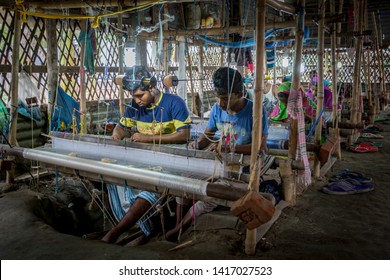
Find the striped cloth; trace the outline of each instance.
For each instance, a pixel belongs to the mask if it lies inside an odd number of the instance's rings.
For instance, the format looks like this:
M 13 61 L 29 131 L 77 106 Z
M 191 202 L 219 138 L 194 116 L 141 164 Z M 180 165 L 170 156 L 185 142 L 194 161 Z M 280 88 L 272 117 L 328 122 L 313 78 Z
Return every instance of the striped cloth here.
M 150 211 L 150 213 L 139 220 L 137 224 L 145 235 L 148 236 L 152 233 L 153 227 L 154 229 L 151 217 L 155 215 L 152 213 L 157 213 L 155 206 L 156 202 L 158 201 L 159 195 L 155 193 L 140 190 L 127 187 L 110 184 L 107 186 L 110 206 L 113 213 L 115 217 L 118 222 L 124 217 L 134 203 L 137 198 L 141 198 L 147 200 L 150 204 L 154 206 Z
M 303 94 L 302 90 L 296 90 L 292 88 L 291 89 L 287 105 L 287 109 L 292 119 L 297 119 L 298 123 L 298 136 L 296 156 L 296 161 L 303 161 L 304 166 L 304 170 L 298 171 L 298 183 L 302 183 L 306 186 L 311 185 L 311 172 L 309 162 L 307 155 L 306 147 L 305 126 L 305 119 L 304 115 L 302 102 L 303 98 Z

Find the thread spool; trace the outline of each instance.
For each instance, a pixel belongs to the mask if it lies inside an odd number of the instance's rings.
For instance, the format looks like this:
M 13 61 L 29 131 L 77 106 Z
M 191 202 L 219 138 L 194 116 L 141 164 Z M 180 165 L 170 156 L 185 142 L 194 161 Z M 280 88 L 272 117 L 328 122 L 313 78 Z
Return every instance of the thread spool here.
M 163 81 L 163 85 L 166 87 L 168 87 L 177 86 L 179 81 L 177 76 L 173 75 L 169 75 L 165 77 L 164 77 Z

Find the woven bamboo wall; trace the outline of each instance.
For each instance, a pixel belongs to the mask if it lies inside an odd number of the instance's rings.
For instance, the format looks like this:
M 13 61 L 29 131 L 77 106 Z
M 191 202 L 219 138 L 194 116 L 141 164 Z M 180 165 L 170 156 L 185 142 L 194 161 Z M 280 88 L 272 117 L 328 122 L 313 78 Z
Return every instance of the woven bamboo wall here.
M 117 72 L 111 70 L 117 68 L 118 54 L 118 40 L 116 26 L 107 27 L 94 29 L 96 40 L 95 69 L 101 69 L 93 74 L 87 74 L 87 100 L 91 101 L 104 99 L 109 100 L 118 98 L 118 87 L 112 82 Z M 28 22 L 23 24 L 20 53 L 20 61 L 23 71 L 28 72 L 40 91 L 42 104 L 47 102 L 47 79 L 46 60 L 47 52 L 46 48 L 47 42 L 44 19 L 29 17 Z M 79 100 L 80 83 L 79 79 L 80 53 L 80 46 L 78 42 L 78 36 L 80 32 L 80 25 L 78 21 L 72 20 L 57 21 L 57 35 L 60 71 L 60 84 L 62 88 L 77 100 Z M 188 51 L 192 62 L 186 61 L 187 66 L 191 65 L 193 69 L 191 78 L 187 70 L 187 89 L 189 93 L 193 87 L 194 92 L 198 92 L 201 81 L 206 95 L 205 105 L 206 109 L 215 101 L 211 99 L 212 84 L 211 79 L 213 71 L 221 65 L 221 61 L 226 61 L 226 54 L 221 52 L 222 48 L 211 46 L 205 46 L 204 57 L 204 81 L 199 80 L 202 76 L 199 70 L 199 47 L 189 47 Z M 0 96 L 5 105 L 9 102 L 10 95 L 13 30 L 13 12 L 0 8 Z M 352 83 L 354 57 L 353 49 L 339 50 L 338 58 L 341 63 L 339 70 L 339 81 L 343 83 Z M 302 78 L 302 82 L 308 82 L 308 73 L 316 68 L 317 55 L 315 50 L 305 50 L 303 60 L 306 66 Z M 368 50 L 364 56 L 370 56 L 371 64 L 370 82 L 380 83 L 378 64 L 374 52 Z M 385 68 L 385 82 L 390 83 L 390 50 L 383 50 L 383 57 Z M 330 54 L 328 50 L 324 63 L 325 67 L 330 68 Z M 363 66 L 361 72 L 362 82 L 366 82 L 367 71 Z M 280 76 L 289 71 L 278 66 L 276 75 Z M 155 66 L 155 61 L 152 61 L 151 54 L 148 54 L 148 66 Z M 276 65 L 280 65 L 282 56 L 277 54 Z M 171 67 L 172 71 L 176 70 L 178 65 L 172 62 Z M 330 72 L 325 71 L 326 78 L 331 80 Z M 268 70 L 271 75 L 274 71 Z M 190 80 L 194 83 L 192 88 Z M 127 92 L 124 97 L 129 97 Z

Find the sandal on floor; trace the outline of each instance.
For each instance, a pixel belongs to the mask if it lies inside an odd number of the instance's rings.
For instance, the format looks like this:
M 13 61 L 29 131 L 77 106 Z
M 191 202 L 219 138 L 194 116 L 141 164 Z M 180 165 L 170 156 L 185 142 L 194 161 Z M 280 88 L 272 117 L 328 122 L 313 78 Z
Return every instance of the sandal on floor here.
M 365 138 L 380 139 L 385 137 L 379 134 L 367 133 L 363 133 L 362 132 L 361 137 Z
M 365 145 L 363 146 L 372 145 L 378 147 L 378 148 L 383 147 L 383 144 L 381 142 L 377 142 L 371 141 L 367 138 L 360 138 L 351 146 L 357 146 L 361 144 Z
M 376 126 L 372 125 L 370 126 L 366 126 L 368 127 L 364 128 L 362 132 L 365 133 L 370 133 L 377 134 L 381 132 L 383 132 L 383 128 Z
M 361 193 L 368 192 L 374 190 L 374 184 L 370 183 L 361 183 L 355 180 L 347 179 L 329 183 L 327 186 L 322 189 L 324 193 L 336 195 L 344 195 Z
M 333 176 L 328 180 L 331 182 L 336 182 L 342 180 L 355 180 L 359 182 L 360 183 L 368 183 L 372 182 L 372 178 L 360 172 L 353 171 L 346 169 L 341 173 L 337 174 Z
M 371 142 L 362 142 L 357 145 L 350 146 L 349 149 L 355 152 L 363 153 L 366 152 L 376 152 L 379 150 L 378 147 Z

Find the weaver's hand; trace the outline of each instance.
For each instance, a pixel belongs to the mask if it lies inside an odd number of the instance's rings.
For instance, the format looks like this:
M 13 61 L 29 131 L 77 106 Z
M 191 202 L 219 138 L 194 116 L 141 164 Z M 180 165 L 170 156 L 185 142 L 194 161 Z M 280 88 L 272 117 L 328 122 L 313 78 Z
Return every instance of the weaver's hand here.
M 189 149 L 196 149 L 196 145 L 197 146 L 195 141 L 193 141 L 189 143 L 188 146 Z
M 218 141 L 217 143 L 213 143 L 209 145 L 208 150 L 213 152 L 222 153 L 230 153 L 231 151 L 231 147 L 228 145 L 218 145 L 220 144 Z
M 153 137 L 152 135 L 148 135 L 139 133 L 135 133 L 131 138 L 132 141 L 135 142 L 149 143 L 153 142 Z
M 111 138 L 114 140 L 121 140 L 122 138 L 117 134 L 113 134 Z

